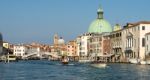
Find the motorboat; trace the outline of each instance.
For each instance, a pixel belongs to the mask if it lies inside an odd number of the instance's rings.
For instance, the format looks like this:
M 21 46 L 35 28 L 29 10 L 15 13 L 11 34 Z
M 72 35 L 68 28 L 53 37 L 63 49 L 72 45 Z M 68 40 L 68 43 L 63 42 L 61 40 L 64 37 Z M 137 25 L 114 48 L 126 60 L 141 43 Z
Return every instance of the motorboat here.
M 91 64 L 91 66 L 98 68 L 104 68 L 108 65 L 105 63 L 93 63 L 95 64 Z
M 68 64 L 70 62 L 66 59 L 64 59 L 60 62 L 62 62 L 62 64 Z
M 91 66 L 98 68 L 105 68 L 107 66 L 106 62 L 93 62 L 92 61 Z
M 68 64 L 69 62 L 69 58 L 65 56 L 63 56 L 61 60 L 61 63 L 64 64 Z

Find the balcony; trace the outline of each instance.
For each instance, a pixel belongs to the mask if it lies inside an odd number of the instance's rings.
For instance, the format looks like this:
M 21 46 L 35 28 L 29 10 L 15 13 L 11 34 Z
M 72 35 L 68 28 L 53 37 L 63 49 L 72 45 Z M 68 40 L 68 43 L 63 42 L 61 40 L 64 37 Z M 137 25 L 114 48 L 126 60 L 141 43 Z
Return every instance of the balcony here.
M 133 53 L 133 48 L 131 47 L 126 47 L 125 52 L 126 53 Z
M 133 48 L 131 47 L 126 47 L 125 51 L 126 50 L 133 50 Z

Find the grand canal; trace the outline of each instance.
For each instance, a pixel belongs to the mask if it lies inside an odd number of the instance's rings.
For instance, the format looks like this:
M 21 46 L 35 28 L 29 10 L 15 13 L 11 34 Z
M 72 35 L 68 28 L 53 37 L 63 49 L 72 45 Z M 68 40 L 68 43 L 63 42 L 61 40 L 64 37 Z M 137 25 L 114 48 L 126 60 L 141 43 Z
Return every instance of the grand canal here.
M 0 80 L 150 80 L 150 65 L 144 65 L 126 64 L 107 64 L 109 65 L 105 68 L 98 68 L 92 67 L 88 64 L 74 63 L 73 62 L 68 65 L 63 66 L 65 65 L 60 64 L 60 62 L 44 61 L 26 61 L 12 62 L 8 64 L 2 63 L 1 61 L 0 66 Z

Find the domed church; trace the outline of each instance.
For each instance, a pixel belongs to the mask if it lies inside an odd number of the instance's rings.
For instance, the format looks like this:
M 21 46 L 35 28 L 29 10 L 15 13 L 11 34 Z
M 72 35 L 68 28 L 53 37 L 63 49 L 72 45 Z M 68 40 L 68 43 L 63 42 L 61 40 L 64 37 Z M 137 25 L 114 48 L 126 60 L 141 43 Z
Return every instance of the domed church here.
M 104 13 L 102 8 L 100 7 L 97 11 L 97 19 L 92 22 L 89 27 L 88 32 L 91 33 L 99 33 L 108 32 L 112 32 L 112 28 L 109 22 L 104 19 L 103 17 L 103 13 Z

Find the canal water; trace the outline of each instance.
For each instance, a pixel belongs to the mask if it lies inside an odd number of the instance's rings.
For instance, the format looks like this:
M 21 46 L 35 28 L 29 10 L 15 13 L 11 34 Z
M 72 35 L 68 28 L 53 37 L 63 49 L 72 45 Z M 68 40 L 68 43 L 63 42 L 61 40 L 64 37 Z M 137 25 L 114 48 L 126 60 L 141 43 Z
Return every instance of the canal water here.
M 0 80 L 150 80 L 150 65 L 144 65 L 126 64 L 107 64 L 109 65 L 105 68 L 97 68 L 93 67 L 88 64 L 84 64 L 73 62 L 68 65 L 63 65 L 59 62 L 46 61 L 42 60 L 44 61 L 26 61 L 12 62 L 8 64 L 2 63 L 1 61 L 0 66 Z

